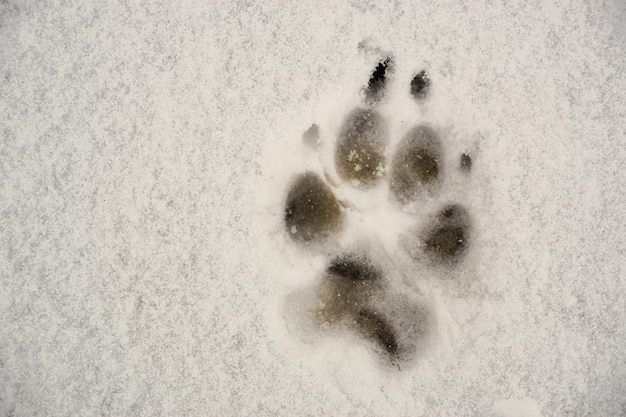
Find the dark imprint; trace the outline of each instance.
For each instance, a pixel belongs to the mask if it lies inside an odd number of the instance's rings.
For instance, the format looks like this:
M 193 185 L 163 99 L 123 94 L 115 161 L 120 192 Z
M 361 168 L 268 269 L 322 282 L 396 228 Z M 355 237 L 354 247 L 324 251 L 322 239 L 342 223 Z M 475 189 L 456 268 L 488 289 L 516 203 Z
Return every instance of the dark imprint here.
M 366 338 L 373 341 L 389 355 L 394 356 L 398 353 L 398 345 L 396 337 L 393 330 L 387 321 L 375 312 L 365 309 L 358 311 L 355 321 L 361 334 Z
M 357 186 L 371 186 L 382 178 L 385 162 L 384 152 L 388 142 L 388 136 L 384 120 L 374 109 L 356 108 L 345 118 L 338 137 L 335 153 L 335 163 L 338 174 L 345 180 Z
M 353 281 L 361 281 L 379 279 L 381 274 L 371 263 L 365 260 L 354 258 L 344 257 L 340 257 L 333 260 L 327 269 L 328 272 Z
M 392 161 L 391 169 L 390 190 L 400 203 L 405 204 L 414 200 L 428 187 L 436 184 L 440 171 L 439 163 L 442 153 L 441 144 L 438 134 L 428 126 L 421 125 L 415 127 L 407 133 L 400 143 Z
M 384 95 L 385 89 L 387 82 L 388 74 L 392 71 L 393 63 L 390 58 L 386 58 L 378 64 L 373 72 L 371 77 L 365 90 L 365 98 L 368 103 L 373 104 L 381 100 Z
M 330 188 L 326 185 L 318 175 L 312 172 L 305 172 L 297 177 L 289 190 L 286 202 L 285 215 L 285 225 L 288 232 L 293 239 L 308 243 L 314 241 L 323 239 L 340 230 L 343 223 L 343 213 L 338 202 Z
M 410 88 L 410 92 L 413 97 L 418 100 L 425 98 L 428 93 L 430 89 L 431 83 L 430 78 L 425 74 L 427 73 L 423 70 L 416 74 L 411 81 Z
M 443 208 L 437 215 L 433 226 L 426 236 L 424 241 L 426 251 L 436 260 L 443 262 L 458 262 L 466 252 L 468 247 L 468 239 L 470 227 L 470 219 L 467 210 L 463 207 L 457 204 L 452 204 Z

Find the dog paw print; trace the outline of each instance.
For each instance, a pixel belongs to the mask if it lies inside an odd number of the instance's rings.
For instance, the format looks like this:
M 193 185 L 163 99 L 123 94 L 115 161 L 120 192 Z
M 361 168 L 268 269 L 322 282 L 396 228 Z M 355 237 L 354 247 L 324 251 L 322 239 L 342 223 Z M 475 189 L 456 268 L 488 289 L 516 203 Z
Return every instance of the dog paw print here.
M 423 352 L 433 331 L 434 313 L 426 296 L 406 282 L 420 280 L 421 265 L 425 263 L 449 270 L 462 263 L 467 252 L 471 249 L 472 236 L 470 212 L 459 202 L 438 200 L 447 184 L 445 178 L 470 176 L 473 161 L 468 152 L 460 152 L 455 166 L 447 166 L 444 130 L 420 121 L 402 131 L 397 138 L 391 137 L 389 122 L 378 109 L 387 95 L 394 64 L 390 57 L 380 61 L 363 91 L 360 104 L 346 113 L 331 143 L 321 143 L 319 126 L 314 124 L 302 136 L 303 145 L 317 152 L 321 146 L 332 146 L 332 155 L 326 168 L 301 172 L 292 178 L 285 200 L 284 225 L 286 233 L 293 243 L 313 252 L 321 247 L 327 260 L 323 270 L 315 272 L 318 277 L 311 292 L 313 301 L 301 310 L 318 331 L 333 330 L 335 334 L 352 335 L 356 342 L 366 344 L 381 358 L 399 365 L 413 360 Z M 360 230 L 360 223 L 349 221 L 362 212 L 363 201 L 382 198 L 387 200 L 370 217 L 372 222 L 384 223 L 387 218 L 402 217 L 405 227 L 397 233 L 398 242 L 402 237 L 408 244 L 397 246 L 397 250 L 390 253 L 375 235 L 377 228 Z M 412 98 L 412 103 L 418 110 L 432 93 L 431 80 L 423 69 L 406 82 L 405 93 Z M 436 207 L 424 213 L 425 201 Z M 337 193 L 341 189 L 353 189 L 353 193 Z

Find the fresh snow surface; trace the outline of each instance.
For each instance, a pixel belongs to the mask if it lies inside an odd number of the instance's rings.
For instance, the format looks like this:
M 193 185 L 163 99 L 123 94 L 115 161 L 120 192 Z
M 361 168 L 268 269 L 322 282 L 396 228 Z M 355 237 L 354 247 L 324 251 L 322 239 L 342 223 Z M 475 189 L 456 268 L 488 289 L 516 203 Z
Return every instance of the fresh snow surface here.
M 626 183 L 626 8 L 622 0 L 545 2 L 507 1 L 220 1 L 5 1 L 0 7 L 0 416 L 236 416 L 485 416 L 498 417 L 626 416 Z M 413 123 L 427 122 L 444 130 L 446 157 L 451 161 L 469 149 L 474 163 L 470 179 L 462 183 L 450 177 L 435 202 L 460 201 L 471 211 L 474 231 L 467 259 L 451 276 L 433 276 L 428 269 L 403 260 L 398 236 L 406 235 L 408 220 L 391 206 L 384 186 L 366 193 L 338 183 L 335 193 L 357 206 L 347 232 L 332 246 L 309 248 L 294 243 L 282 224 L 289 181 L 306 169 L 332 171 L 332 144 L 345 114 L 357 104 L 360 91 L 382 55 L 394 56 L 395 68 L 388 101 L 380 107 L 395 140 Z M 416 275 L 417 287 L 438 320 L 425 349 L 410 367 L 390 370 L 360 339 L 307 327 L 299 313 L 333 251 L 360 241 L 384 254 L 390 267 Z M 431 99 L 421 109 L 407 95 L 411 74 L 426 68 L 433 82 Z M 322 145 L 318 154 L 302 146 L 301 137 L 313 122 L 319 125 Z M 411 221 L 426 222 L 427 201 Z

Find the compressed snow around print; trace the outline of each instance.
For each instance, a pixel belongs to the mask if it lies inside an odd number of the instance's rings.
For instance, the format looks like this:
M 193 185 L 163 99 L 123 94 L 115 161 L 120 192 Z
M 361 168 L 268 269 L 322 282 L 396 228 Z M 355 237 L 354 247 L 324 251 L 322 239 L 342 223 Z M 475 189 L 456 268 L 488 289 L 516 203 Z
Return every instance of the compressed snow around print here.
M 0 416 L 67 415 L 454 416 L 622 416 L 626 414 L 625 202 L 622 168 L 626 162 L 626 11 L 621 1 L 591 5 L 581 0 L 538 6 L 516 1 L 416 2 L 236 2 L 216 1 L 36 2 L 0 1 L 0 312 Z M 312 198 L 327 203 L 322 213 L 305 202 Z

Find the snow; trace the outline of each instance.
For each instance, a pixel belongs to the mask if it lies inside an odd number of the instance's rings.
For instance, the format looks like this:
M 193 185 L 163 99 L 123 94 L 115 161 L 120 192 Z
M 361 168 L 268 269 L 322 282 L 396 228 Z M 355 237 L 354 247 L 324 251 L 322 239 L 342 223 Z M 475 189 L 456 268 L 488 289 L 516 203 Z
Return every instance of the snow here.
M 264 2 L 132 1 L 103 3 L 71 1 L 0 2 L 0 369 L 0 415 L 294 415 L 623 416 L 626 411 L 626 315 L 624 178 L 626 122 L 626 9 L 621 1 L 591 4 L 578 0 L 540 6 L 514 1 L 439 2 Z M 442 192 L 415 207 L 413 216 L 403 214 L 389 201 L 385 185 L 367 192 L 337 182 L 336 195 L 354 204 L 346 233 L 327 245 L 307 247 L 292 242 L 282 220 L 287 186 L 294 175 L 309 169 L 337 178 L 332 162 L 333 141 L 347 112 L 358 104 L 359 92 L 382 55 L 393 55 L 395 72 L 382 112 L 394 143 L 415 123 L 424 122 L 444 132 L 447 164 L 467 150 L 472 156 L 472 177 L 463 180 L 447 174 Z M 423 354 L 406 370 L 389 369 L 356 337 L 313 328 L 298 315 L 330 257 L 342 248 L 369 250 L 399 276 L 410 273 L 422 278 L 413 289 L 437 318 Z M 424 225 L 441 203 L 461 201 L 473 215 L 473 247 L 458 271 L 442 273 L 408 261 L 401 248 L 412 220 Z M 420 109 L 407 94 L 411 75 L 425 68 L 432 82 L 430 100 Z M 302 145 L 302 136 L 313 123 L 319 126 L 320 151 Z
M 531 399 L 526 398 L 519 400 L 501 400 L 494 404 L 494 410 L 500 415 L 514 417 L 538 417 L 541 415 L 537 403 Z

